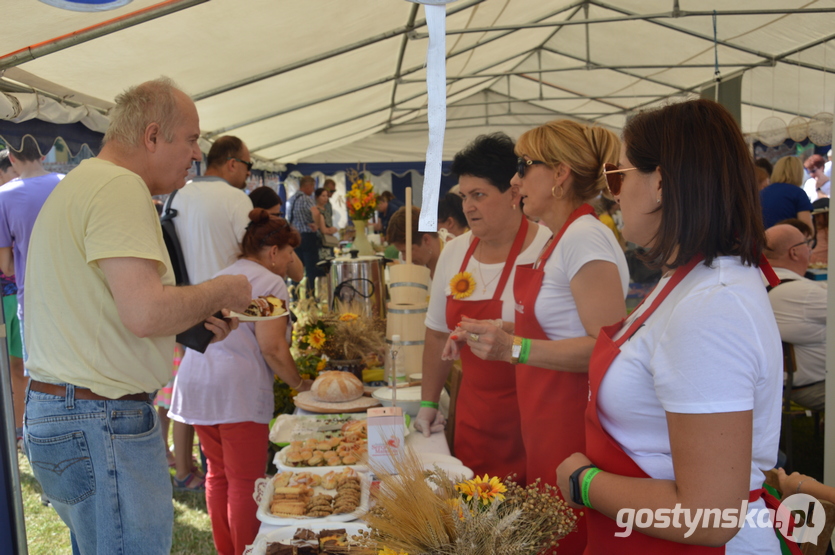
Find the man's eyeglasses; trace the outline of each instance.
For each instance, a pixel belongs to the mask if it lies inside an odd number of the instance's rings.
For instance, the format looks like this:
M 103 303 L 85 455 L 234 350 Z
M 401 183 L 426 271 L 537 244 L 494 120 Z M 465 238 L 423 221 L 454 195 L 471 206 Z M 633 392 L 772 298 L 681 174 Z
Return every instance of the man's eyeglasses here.
M 807 239 L 806 240 L 791 246 L 789 249 L 802 245 L 807 245 L 810 249 L 814 249 L 817 243 L 816 237 L 812 237 Z
M 620 169 L 616 164 L 604 164 L 603 174 L 606 176 L 607 184 L 610 194 L 614 196 L 619 195 L 622 185 L 624 177 L 623 172 L 625 172 L 638 169 L 634 167 Z
M 523 178 L 528 167 L 532 165 L 540 164 L 545 165 L 545 162 L 536 160 L 531 160 L 523 158 L 517 158 L 517 172 L 520 178 Z
M 251 170 L 253 166 L 253 162 L 251 161 L 245 161 L 241 159 L 234 157 L 229 157 L 228 159 L 234 160 L 247 166 L 248 171 L 252 171 Z

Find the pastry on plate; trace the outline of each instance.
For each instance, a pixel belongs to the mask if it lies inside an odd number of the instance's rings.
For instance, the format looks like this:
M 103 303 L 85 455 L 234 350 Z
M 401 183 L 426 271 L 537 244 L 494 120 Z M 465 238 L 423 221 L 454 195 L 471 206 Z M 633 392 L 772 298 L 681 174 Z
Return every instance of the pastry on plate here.
M 283 313 L 285 310 L 283 301 L 277 297 L 269 295 L 270 296 L 260 296 L 252 301 L 244 312 L 244 315 L 256 317 L 267 317 Z

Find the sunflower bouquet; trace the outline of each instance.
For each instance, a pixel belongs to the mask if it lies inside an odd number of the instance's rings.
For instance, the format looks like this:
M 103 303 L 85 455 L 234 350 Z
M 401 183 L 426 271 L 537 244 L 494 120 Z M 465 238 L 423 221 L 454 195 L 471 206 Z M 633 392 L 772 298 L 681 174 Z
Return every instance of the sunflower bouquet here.
M 372 183 L 364 178 L 360 173 L 355 170 L 349 170 L 348 175 L 352 182 L 351 187 L 346 196 L 346 204 L 349 216 L 353 220 L 362 220 L 367 221 L 373 216 L 376 208 L 377 202 Z
M 382 481 L 376 496 L 376 505 L 363 517 L 371 530 L 362 538 L 365 547 L 377 549 L 378 555 L 481 555 L 496 554 L 533 555 L 555 547 L 558 541 L 574 530 L 578 516 L 556 494 L 554 487 L 536 482 L 524 487 L 509 479 L 485 476 L 462 481 L 454 480 L 442 469 L 427 470 L 414 452 L 407 450 L 403 456 L 393 461 L 398 475 L 390 475 L 371 464 L 372 469 Z

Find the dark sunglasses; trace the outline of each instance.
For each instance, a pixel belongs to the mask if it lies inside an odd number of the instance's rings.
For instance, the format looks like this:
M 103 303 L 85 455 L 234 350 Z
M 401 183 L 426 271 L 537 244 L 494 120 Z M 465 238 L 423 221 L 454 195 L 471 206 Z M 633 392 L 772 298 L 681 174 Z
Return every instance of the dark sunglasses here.
M 245 161 L 235 157 L 229 157 L 228 159 L 234 160 L 243 164 L 247 166 L 248 171 L 250 171 L 251 170 L 253 166 L 253 162 L 251 161 Z
M 531 160 L 523 158 L 517 158 L 517 172 L 520 178 L 523 178 L 528 167 L 533 165 L 540 164 L 545 165 L 545 162 L 536 160 Z
M 612 196 L 619 195 L 622 185 L 624 177 L 623 172 L 634 170 L 638 169 L 634 167 L 621 169 L 615 164 L 607 164 L 604 164 L 603 174 L 606 178 L 609 191 Z

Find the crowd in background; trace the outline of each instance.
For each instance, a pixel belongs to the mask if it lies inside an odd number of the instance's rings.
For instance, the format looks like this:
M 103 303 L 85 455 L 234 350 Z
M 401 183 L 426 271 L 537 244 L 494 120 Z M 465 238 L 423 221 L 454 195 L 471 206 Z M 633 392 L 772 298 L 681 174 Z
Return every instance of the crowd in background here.
M 413 263 L 429 267 L 432 282 L 426 326 L 421 408 L 414 422 L 418 434 L 442 433 L 448 423 L 437 402 L 457 359 L 463 376 L 454 422 L 454 454 L 476 472 L 550 484 L 573 507 L 584 510 L 576 531 L 560 542 L 560 554 L 632 550 L 675 553 L 682 543 L 727 546 L 727 553 L 779 553 L 779 540 L 772 530 L 747 526 L 732 530 L 701 524 L 694 529 L 649 526 L 627 538 L 616 537 L 615 517 L 623 507 L 735 507 L 742 498 L 761 508 L 778 503 L 761 488 L 765 471 L 778 465 L 782 369 L 781 340 L 797 348 L 796 402 L 813 410 L 824 409 L 826 288 L 811 269 L 826 266 L 831 162 L 818 155 L 755 162 L 732 115 L 716 103 L 699 99 L 644 112 L 629 120 L 621 136 L 603 128 L 560 119 L 529 130 L 516 141 L 502 133 L 478 136 L 454 157 L 452 168 L 460 183 L 438 203 L 439 232 L 418 231 L 419 208 L 412 207 L 412 230 L 406 230 L 406 206 L 388 190 L 377 196 L 378 219 L 371 227 L 400 254 L 411 234 Z M 221 554 L 241 553 L 258 531 L 252 484 L 264 474 L 275 377 L 301 392 L 310 388 L 290 355 L 290 317 L 239 323 L 225 309 L 242 310 L 253 296 L 272 295 L 290 305 L 290 285 L 306 280 L 311 296 L 326 259 L 347 235 L 333 223 L 334 180 L 303 176 L 288 200 L 268 186 L 244 193 L 254 163 L 246 145 L 233 135 L 216 138 L 202 175 L 185 181 L 184 166 L 200 160 L 198 112 L 187 96 L 164 79 L 134 87 L 119 97 L 102 153 L 65 175 L 47 172 L 34 140 L 0 154 L 0 258 L 18 436 L 48 499 L 70 528 L 74 547 L 83 553 L 106 552 L 119 542 L 151 554 L 171 550 L 171 490 L 205 491 L 215 546 Z M 168 195 L 191 287 L 176 287 L 152 199 Z M 174 335 L 196 325 L 214 337 L 205 351 L 174 349 Z M 104 411 L 113 435 L 91 425 L 61 449 L 56 438 L 77 436 L 73 422 Z M 72 483 L 51 469 L 73 453 L 89 452 L 90 467 L 75 467 Z M 631 281 L 658 281 L 643 303 L 626 315 Z M 119 510 L 102 517 L 117 496 L 124 511 L 143 515 L 123 528 Z M 195 432 L 208 463 L 203 467 L 192 456 Z M 163 530 L 148 542 L 145 529 Z

